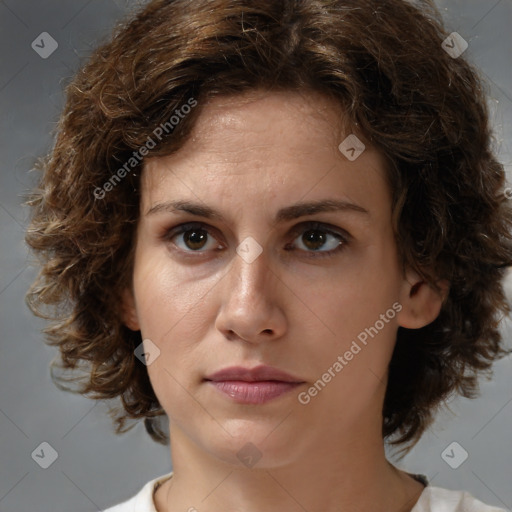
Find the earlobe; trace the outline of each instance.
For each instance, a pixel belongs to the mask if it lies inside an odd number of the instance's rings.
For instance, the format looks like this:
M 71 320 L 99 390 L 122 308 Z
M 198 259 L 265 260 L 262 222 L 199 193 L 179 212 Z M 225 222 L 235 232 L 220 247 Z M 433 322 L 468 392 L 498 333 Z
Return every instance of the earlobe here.
M 123 322 L 130 330 L 135 331 L 139 331 L 140 327 L 133 294 L 132 290 L 126 288 L 122 294 L 122 301 L 121 314 Z
M 448 293 L 449 285 L 448 281 L 441 281 L 437 284 L 442 290 L 439 292 L 415 272 L 409 271 L 404 281 L 401 293 L 400 302 L 403 308 L 397 316 L 398 324 L 403 327 L 411 329 L 417 329 L 426 326 L 435 320 L 438 316 L 441 310 L 442 304 Z

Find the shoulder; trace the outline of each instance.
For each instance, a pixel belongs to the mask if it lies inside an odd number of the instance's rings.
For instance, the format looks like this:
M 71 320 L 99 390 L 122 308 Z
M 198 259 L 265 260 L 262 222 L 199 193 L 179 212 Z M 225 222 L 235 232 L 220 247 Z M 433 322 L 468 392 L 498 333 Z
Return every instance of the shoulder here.
M 127 500 L 110 508 L 104 510 L 103 512 L 157 512 L 155 506 L 153 496 L 154 492 L 159 485 L 172 476 L 172 472 L 161 476 L 148 482 L 141 488 L 139 492 Z
M 415 506 L 410 512 L 506 512 L 505 509 L 487 505 L 478 500 L 466 491 L 458 491 L 437 487 L 428 486 L 424 490 Z

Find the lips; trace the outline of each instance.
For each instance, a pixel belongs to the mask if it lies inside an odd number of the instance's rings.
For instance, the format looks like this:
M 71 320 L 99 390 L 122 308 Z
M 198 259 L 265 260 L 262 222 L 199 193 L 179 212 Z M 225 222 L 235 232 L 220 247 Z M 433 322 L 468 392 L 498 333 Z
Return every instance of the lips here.
M 242 404 L 262 404 L 274 399 L 294 389 L 303 383 L 300 379 L 281 370 L 268 366 L 260 366 L 251 369 L 240 367 L 232 367 L 223 369 L 208 376 L 205 380 L 219 391 L 237 403 Z
M 262 365 L 251 369 L 236 366 L 223 369 L 208 376 L 205 380 L 216 381 L 243 381 L 247 382 L 264 381 L 276 381 L 294 383 L 298 383 L 305 382 L 300 379 L 281 370 L 266 365 Z

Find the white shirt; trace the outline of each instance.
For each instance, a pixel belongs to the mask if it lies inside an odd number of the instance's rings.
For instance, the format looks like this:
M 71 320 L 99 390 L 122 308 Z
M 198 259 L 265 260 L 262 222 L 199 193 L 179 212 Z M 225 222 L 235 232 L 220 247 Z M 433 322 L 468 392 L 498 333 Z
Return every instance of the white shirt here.
M 506 512 L 504 509 L 486 505 L 465 491 L 456 491 L 428 485 L 428 481 L 424 475 L 410 475 L 423 482 L 426 486 L 419 499 L 411 512 Z M 158 512 L 153 499 L 153 495 L 157 487 L 172 476 L 173 472 L 160 476 L 150 481 L 135 495 L 131 498 L 113 507 L 107 509 L 103 512 Z

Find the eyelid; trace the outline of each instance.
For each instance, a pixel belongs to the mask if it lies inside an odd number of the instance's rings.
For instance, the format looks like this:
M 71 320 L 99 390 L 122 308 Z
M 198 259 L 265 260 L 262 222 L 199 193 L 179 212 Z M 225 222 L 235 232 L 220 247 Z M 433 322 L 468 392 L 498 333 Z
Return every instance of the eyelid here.
M 160 238 L 164 241 L 171 241 L 173 238 L 190 230 L 196 229 L 200 229 L 205 231 L 216 240 L 219 241 L 217 237 L 213 236 L 214 232 L 218 231 L 216 228 L 203 222 L 197 221 L 190 222 L 186 222 L 164 231 Z M 191 251 L 185 251 L 193 254 L 194 252 L 200 254 L 206 251 Z
M 294 237 L 292 242 L 295 240 L 296 236 L 309 230 L 316 231 L 321 231 L 338 239 L 339 243 L 335 248 L 325 251 L 320 250 L 314 251 L 307 251 L 298 249 L 294 249 L 294 251 L 301 253 L 303 258 L 307 258 L 314 259 L 335 257 L 340 253 L 345 250 L 345 246 L 349 243 L 352 237 L 348 232 L 338 227 L 333 226 L 328 223 L 317 221 L 305 221 L 298 224 L 292 228 L 291 233 Z M 289 251 L 291 249 L 285 249 Z
M 335 235 L 346 242 L 353 238 L 347 231 L 341 228 L 337 227 L 325 222 L 317 221 L 304 221 L 296 225 L 291 229 L 291 233 L 295 235 L 296 234 L 304 231 L 307 229 L 324 231 L 329 234 Z
M 293 237 L 308 230 L 315 230 L 322 231 L 339 239 L 341 243 L 337 248 L 327 251 L 297 251 L 305 253 L 309 257 L 325 257 L 333 255 L 342 249 L 353 237 L 345 230 L 325 222 L 317 221 L 303 221 L 292 227 L 287 237 Z M 210 225 L 200 221 L 193 221 L 183 223 L 165 231 L 160 238 L 165 241 L 170 241 L 176 236 L 193 229 L 200 229 L 206 231 L 209 235 L 214 237 L 216 241 L 220 241 L 213 235 L 218 229 Z M 192 251 L 184 251 L 178 248 L 178 250 L 187 254 L 204 254 L 209 251 Z

